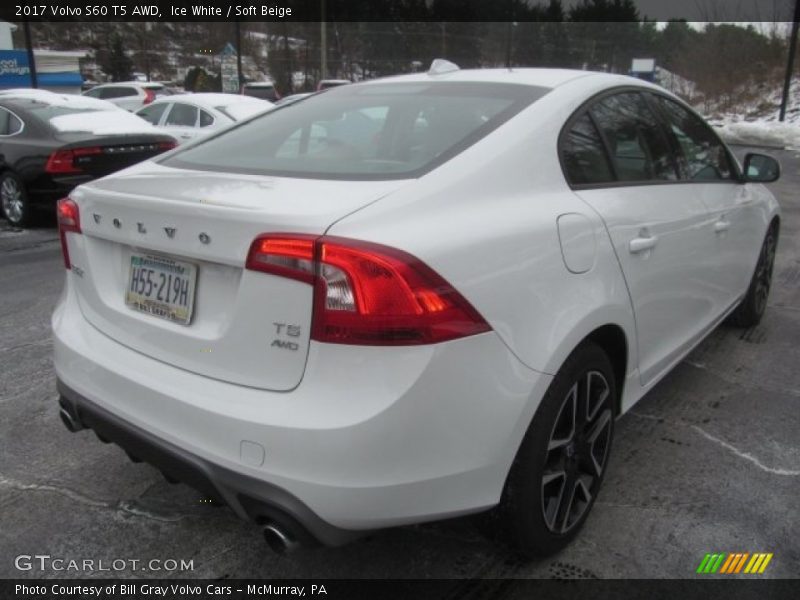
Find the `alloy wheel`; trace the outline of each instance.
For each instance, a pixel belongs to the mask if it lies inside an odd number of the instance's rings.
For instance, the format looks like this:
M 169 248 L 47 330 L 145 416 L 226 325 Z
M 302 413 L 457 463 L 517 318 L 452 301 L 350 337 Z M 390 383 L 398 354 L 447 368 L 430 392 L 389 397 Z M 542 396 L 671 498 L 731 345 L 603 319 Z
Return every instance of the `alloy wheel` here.
M 769 293 L 771 286 L 776 248 L 775 235 L 770 232 L 764 242 L 756 270 L 755 281 L 755 306 L 757 314 L 762 314 L 765 310 Z
M 24 203 L 21 190 L 16 180 L 11 177 L 6 177 L 0 185 L 0 199 L 4 213 L 10 222 L 17 223 L 22 220 L 24 209 Z
M 571 530 L 585 514 L 598 490 L 601 477 L 606 464 L 610 443 L 613 417 L 611 388 L 603 374 L 598 371 L 588 371 L 574 383 L 564 399 L 555 422 L 548 444 L 545 466 L 541 484 L 542 508 L 546 525 L 554 533 L 563 534 Z

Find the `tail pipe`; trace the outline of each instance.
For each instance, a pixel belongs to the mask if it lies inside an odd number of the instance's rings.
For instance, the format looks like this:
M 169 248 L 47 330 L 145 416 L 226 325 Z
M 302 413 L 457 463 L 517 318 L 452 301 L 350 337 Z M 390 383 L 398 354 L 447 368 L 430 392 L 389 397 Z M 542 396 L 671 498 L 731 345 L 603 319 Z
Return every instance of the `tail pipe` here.
M 63 396 L 59 396 L 60 413 L 60 417 L 63 423 L 68 430 L 73 433 L 82 430 L 86 428 L 81 421 L 73 407 Z
M 273 552 L 279 555 L 284 555 L 290 553 L 299 548 L 300 544 L 289 532 L 276 523 L 272 522 L 263 527 L 263 534 L 267 544 Z

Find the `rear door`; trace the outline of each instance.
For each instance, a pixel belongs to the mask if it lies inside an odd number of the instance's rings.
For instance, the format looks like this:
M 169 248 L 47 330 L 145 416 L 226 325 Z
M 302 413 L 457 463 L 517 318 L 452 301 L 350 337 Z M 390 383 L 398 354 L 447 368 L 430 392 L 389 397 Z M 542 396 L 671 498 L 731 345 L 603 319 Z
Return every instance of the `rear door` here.
M 703 332 L 713 314 L 713 299 L 707 281 L 713 239 L 706 236 L 703 226 L 710 217 L 701 197 L 686 193 L 678 180 L 677 158 L 656 115 L 638 91 L 623 91 L 602 96 L 572 119 L 562 139 L 562 159 L 569 179 L 577 194 L 599 214 L 604 221 L 628 286 L 636 319 L 640 375 L 643 384 L 647 384 L 666 368 Z
M 167 133 L 174 136 L 181 143 L 195 139 L 201 133 L 198 127 L 199 119 L 199 110 L 196 106 L 186 103 L 178 102 L 174 102 L 169 109 L 163 121 L 163 126 Z
M 142 100 L 139 92 L 135 87 L 120 85 L 116 85 L 101 89 L 100 98 L 109 101 L 126 110 L 133 111 L 139 108 L 142 104 Z
M 701 198 L 711 215 L 705 228 L 705 236 L 713 240 L 714 268 L 708 270 L 709 289 L 715 294 L 715 313 L 721 314 L 730 308 L 747 289 L 763 237 L 763 221 L 751 187 L 737 181 L 737 171 L 732 157 L 713 130 L 699 117 L 675 101 L 659 95 L 652 95 L 653 100 L 661 111 L 679 154 L 681 177 L 686 180 L 685 193 Z
M 170 105 L 166 102 L 160 102 L 148 105 L 138 110 L 135 114 L 141 118 L 155 126 L 161 125 L 165 113 Z

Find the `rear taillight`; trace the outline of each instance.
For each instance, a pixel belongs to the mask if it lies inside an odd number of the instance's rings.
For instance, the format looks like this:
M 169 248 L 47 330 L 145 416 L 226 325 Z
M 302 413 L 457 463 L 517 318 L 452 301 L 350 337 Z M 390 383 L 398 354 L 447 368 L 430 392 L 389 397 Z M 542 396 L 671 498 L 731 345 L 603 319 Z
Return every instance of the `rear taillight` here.
M 71 269 L 71 265 L 66 238 L 66 232 L 81 233 L 79 209 L 77 204 L 69 198 L 65 198 L 58 201 L 57 206 L 57 219 L 64 262 L 66 269 Z
M 146 105 L 154 101 L 155 97 L 155 93 L 150 89 L 145 88 L 144 90 L 145 94 L 145 97 L 142 104 Z
M 167 151 L 176 148 L 178 144 L 176 141 L 164 141 L 156 144 L 158 150 L 161 152 Z
M 45 171 L 49 174 L 79 174 L 83 172 L 79 165 L 75 165 L 76 161 L 83 157 L 100 154 L 103 152 L 102 147 L 82 147 L 71 149 L 62 149 L 52 152 L 48 158 L 45 167 Z
M 419 260 L 404 252 L 381 245 L 341 238 L 301 235 L 267 234 L 258 237 L 251 246 L 246 263 L 247 268 L 294 279 L 314 285 L 314 309 L 311 338 L 320 342 L 367 345 L 412 345 L 438 343 L 487 331 L 491 328 L 469 302 L 439 275 Z

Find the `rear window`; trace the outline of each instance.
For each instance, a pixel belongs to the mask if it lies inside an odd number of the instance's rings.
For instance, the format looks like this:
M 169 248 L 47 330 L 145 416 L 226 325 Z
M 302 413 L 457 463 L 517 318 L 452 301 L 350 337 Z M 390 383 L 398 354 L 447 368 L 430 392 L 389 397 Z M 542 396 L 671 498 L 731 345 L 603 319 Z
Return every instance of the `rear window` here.
M 443 163 L 473 144 L 523 109 L 546 94 L 550 89 L 525 85 L 488 83 L 423 82 L 341 86 L 297 104 L 290 110 L 275 110 L 167 158 L 163 164 L 181 168 L 308 178 L 339 179 L 390 179 L 416 177 Z
M 277 93 L 273 85 L 248 85 L 246 84 L 241 91 L 243 95 L 270 101 L 277 99 Z

